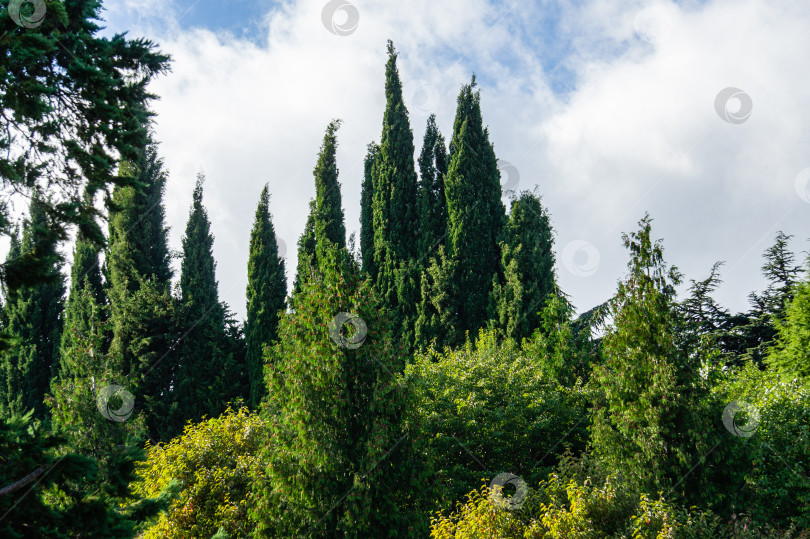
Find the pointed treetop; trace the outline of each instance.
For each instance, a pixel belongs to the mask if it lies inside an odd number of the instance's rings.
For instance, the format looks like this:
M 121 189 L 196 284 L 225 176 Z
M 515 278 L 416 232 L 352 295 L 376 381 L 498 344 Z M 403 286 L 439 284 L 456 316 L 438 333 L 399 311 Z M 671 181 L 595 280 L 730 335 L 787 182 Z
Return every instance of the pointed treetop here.
M 193 194 L 193 206 L 198 207 L 202 205 L 203 185 L 205 180 L 205 176 L 203 172 L 199 172 L 196 179 L 195 188 Z

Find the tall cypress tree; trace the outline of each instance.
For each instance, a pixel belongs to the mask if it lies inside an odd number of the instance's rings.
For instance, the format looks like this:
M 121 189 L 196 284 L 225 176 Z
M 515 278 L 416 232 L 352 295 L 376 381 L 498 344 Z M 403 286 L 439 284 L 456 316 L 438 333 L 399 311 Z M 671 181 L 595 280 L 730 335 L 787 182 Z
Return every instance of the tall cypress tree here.
M 520 342 L 542 324 L 541 312 L 549 295 L 555 290 L 554 261 L 552 229 L 549 218 L 538 197 L 527 191 L 512 201 L 509 217 L 503 235 L 501 265 L 504 283 L 495 281 L 492 294 L 493 320 L 506 336 Z
M 376 273 L 376 287 L 382 299 L 382 307 L 389 312 L 394 324 L 394 333 L 400 341 L 410 345 L 419 291 L 419 268 L 413 262 L 416 256 L 419 218 L 417 203 L 417 177 L 414 162 L 414 150 L 413 137 L 402 93 L 402 87 L 396 63 L 397 54 L 390 39 L 387 45 L 388 56 L 385 88 L 386 100 L 381 139 L 378 156 L 374 161 L 373 172 L 374 269 Z
M 155 146 L 151 145 L 143 149 L 137 163 L 122 162 L 118 174 L 135 177 L 135 185 L 118 187 L 113 192 L 113 210 L 110 217 L 108 250 L 105 262 L 109 296 L 112 339 L 110 346 L 111 357 L 120 363 L 114 367 L 126 387 L 146 411 L 146 422 L 151 436 L 164 439 L 182 427 L 182 419 L 177 417 L 173 393 L 177 375 L 175 342 L 177 337 L 176 303 L 171 294 L 171 267 L 163 199 L 167 177 Z
M 297 272 L 293 289 L 294 294 L 301 290 L 304 283 L 318 266 L 318 238 L 326 239 L 339 249 L 346 249 L 345 223 L 336 160 L 336 150 L 337 146 L 336 133 L 341 124 L 341 120 L 333 120 L 327 127 L 316 165 L 313 171 L 316 189 L 316 198 L 310 202 L 310 210 L 304 232 L 299 239 Z
M 501 200 L 500 176 L 493 146 L 489 141 L 488 130 L 483 127 L 480 106 L 480 97 L 474 75 L 471 84 L 463 86 L 459 96 L 453 138 L 450 144 L 448 171 L 445 182 L 448 222 L 448 255 L 458 262 L 458 293 L 463 294 L 459 301 L 459 322 L 463 329 L 475 332 L 485 324 L 488 314 L 489 297 L 493 279 L 500 272 L 500 252 L 498 242 L 505 220 L 505 209 Z
M 75 338 L 84 335 L 89 335 L 92 324 L 104 318 L 100 309 L 106 305 L 106 301 L 102 283 L 99 262 L 100 247 L 94 242 L 85 237 L 84 233 L 79 229 L 75 244 L 69 292 L 65 308 L 64 321 L 64 328 L 61 338 L 61 353 L 65 354 Z
M 435 251 L 439 244 L 444 244 L 447 232 L 447 206 L 444 183 L 447 172 L 447 153 L 444 140 L 436 124 L 435 115 L 431 114 L 428 119 L 419 161 L 420 177 L 418 192 L 419 224 L 419 233 L 417 253 L 421 263 L 426 266 L 430 257 Z
M 180 281 L 180 326 L 182 338 L 180 345 L 180 371 L 177 384 L 179 411 L 184 420 L 198 420 L 204 415 L 215 416 L 222 412 L 228 399 L 230 388 L 223 387 L 227 369 L 234 368 L 228 357 L 225 329 L 225 309 L 218 299 L 218 286 L 215 274 L 216 263 L 212 251 L 214 239 L 210 231 L 210 222 L 202 201 L 204 176 L 199 174 L 196 183 L 189 217 L 182 242 L 183 252 Z
M 264 393 L 263 364 L 263 348 L 276 340 L 279 317 L 279 312 L 284 308 L 286 292 L 286 278 L 284 260 L 279 256 L 277 241 L 269 209 L 269 199 L 268 186 L 266 184 L 261 193 L 250 238 L 250 249 L 248 265 L 246 340 L 247 344 L 247 367 L 250 386 L 250 405 L 254 408 L 258 406 Z
M 380 148 L 376 143 L 372 142 L 367 146 L 367 153 L 364 162 L 364 175 L 362 183 L 361 196 L 361 216 L 360 247 L 363 271 L 369 275 L 374 282 L 376 279 L 376 269 L 374 263 L 373 186 L 373 173 L 376 162 L 379 157 Z
M 56 371 L 63 321 L 62 316 L 65 288 L 61 272 L 62 258 L 57 249 L 57 243 L 60 238 L 55 232 L 38 198 L 33 198 L 30 205 L 29 216 L 24 223 L 21 242 L 13 237 L 8 260 L 27 257 L 37 261 L 42 273 L 43 280 L 37 284 L 7 291 L 6 308 L 7 329 L 17 344 L 0 358 L 0 369 L 3 373 L 0 377 L 4 383 L 0 390 L 0 416 L 8 417 L 13 414 L 22 415 L 33 409 L 35 417 L 44 417 L 46 410 L 43 399 L 50 387 L 50 382 Z

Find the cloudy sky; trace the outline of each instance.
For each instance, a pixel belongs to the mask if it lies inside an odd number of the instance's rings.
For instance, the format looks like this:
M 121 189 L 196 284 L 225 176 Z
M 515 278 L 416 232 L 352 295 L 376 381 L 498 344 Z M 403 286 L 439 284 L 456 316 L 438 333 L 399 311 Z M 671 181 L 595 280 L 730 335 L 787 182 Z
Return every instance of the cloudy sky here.
M 220 295 L 243 318 L 249 233 L 261 186 L 269 182 L 275 228 L 286 246 L 288 281 L 294 278 L 296 240 L 304 228 L 309 199 L 314 196 L 313 170 L 324 130 L 331 119 L 340 118 L 338 162 L 347 230 L 359 232 L 359 198 L 366 144 L 380 138 L 384 99 L 385 40 L 391 38 L 399 52 L 399 64 L 418 153 L 428 115 L 434 112 L 445 138 L 450 140 L 457 93 L 474 72 L 480 85 L 483 115 L 502 166 L 503 185 L 513 190 L 538 189 L 555 227 L 558 281 L 581 312 L 608 298 L 625 271 L 628 256 L 620 239 L 649 210 L 655 236 L 664 238 L 665 257 L 690 279 L 705 279 L 714 261 L 726 261 L 717 298 L 734 311 L 747 309 L 747 293 L 762 288 L 761 255 L 779 229 L 794 235 L 793 250 L 799 254 L 810 248 L 810 70 L 810 5 L 804 0 L 633 1 L 417 0 L 309 0 L 282 2 L 260 0 L 106 0 L 104 15 L 108 34 L 124 31 L 152 39 L 173 57 L 172 72 L 154 82 L 157 139 L 170 176 L 166 202 L 172 247 L 179 250 L 197 172 L 207 175 L 204 200 L 212 220 Z

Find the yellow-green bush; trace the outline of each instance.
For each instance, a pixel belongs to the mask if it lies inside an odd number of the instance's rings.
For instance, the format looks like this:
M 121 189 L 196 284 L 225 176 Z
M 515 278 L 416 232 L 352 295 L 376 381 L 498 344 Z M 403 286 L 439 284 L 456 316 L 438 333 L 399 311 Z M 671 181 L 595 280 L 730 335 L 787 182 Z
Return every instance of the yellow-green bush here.
M 230 537 L 246 536 L 253 528 L 248 518 L 248 511 L 251 505 L 250 490 L 251 473 L 263 468 L 257 461 L 260 455 L 259 446 L 264 426 L 262 418 L 244 408 L 234 411 L 229 407 L 221 416 L 186 426 L 184 434 L 163 445 L 148 447 L 148 458 L 137 469 L 138 479 L 133 488 L 134 494 L 144 497 L 156 496 L 173 478 L 180 483 L 180 494 L 163 514 L 145 530 L 144 539 L 165 539 L 213 536 L 221 526 Z
M 654 501 L 644 494 L 637 495 L 627 492 L 614 475 L 594 485 L 589 478 L 582 481 L 552 473 L 538 488 L 530 491 L 523 506 L 518 510 L 504 509 L 492 501 L 492 492 L 485 486 L 470 494 L 466 503 L 459 503 L 455 511 L 450 515 L 435 514 L 431 524 L 431 539 L 531 538 L 540 539 L 686 539 L 719 538 L 737 539 L 750 538 L 791 538 L 810 537 L 810 533 L 797 531 L 796 527 L 781 531 L 769 527 L 757 528 L 743 514 L 726 523 L 710 511 L 701 511 L 695 508 L 686 509 L 662 497 Z

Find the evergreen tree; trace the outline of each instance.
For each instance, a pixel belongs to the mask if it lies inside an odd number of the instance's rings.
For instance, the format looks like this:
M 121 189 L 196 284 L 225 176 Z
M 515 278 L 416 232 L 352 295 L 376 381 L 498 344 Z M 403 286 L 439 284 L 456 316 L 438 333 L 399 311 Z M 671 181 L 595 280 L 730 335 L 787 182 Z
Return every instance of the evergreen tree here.
M 94 321 L 97 323 L 104 319 L 102 309 L 107 305 L 102 282 L 99 261 L 100 247 L 94 242 L 85 237 L 81 229 L 77 235 L 74 251 L 69 292 L 64 315 L 64 327 L 61 338 L 61 354 L 65 353 L 77 336 L 90 334 Z
M 279 256 L 275 233 L 269 209 L 269 198 L 268 187 L 266 184 L 261 193 L 250 238 L 250 249 L 248 263 L 247 308 L 246 334 L 247 348 L 247 365 L 250 387 L 250 407 L 257 408 L 264 393 L 263 364 L 263 348 L 276 340 L 279 314 L 284 309 L 286 293 L 286 278 L 284 260 Z
M 786 306 L 784 320 L 777 323 L 776 328 L 778 333 L 775 345 L 771 349 L 767 362 L 769 366 L 785 378 L 789 380 L 798 379 L 806 384 L 810 382 L 810 278 L 806 278 L 791 289 L 787 294 L 791 297 Z M 810 270 L 810 257 L 806 263 Z
M 316 186 L 316 198 L 310 202 L 310 209 L 304 232 L 298 241 L 298 261 L 296 278 L 294 282 L 293 294 L 299 292 L 306 280 L 310 278 L 314 269 L 318 267 L 320 254 L 316 251 L 320 238 L 327 239 L 339 249 L 346 249 L 345 225 L 336 160 L 336 151 L 337 145 L 336 132 L 340 125 L 340 120 L 334 120 L 328 125 L 319 154 L 317 163 L 313 172 Z
M 14 3 L 4 2 L 2 50 L 3 67 L 0 71 L 0 107 L 2 111 L 4 135 L 0 139 L 0 180 L 9 193 L 18 193 L 29 199 L 38 199 L 51 219 L 49 226 L 54 234 L 66 238 L 68 224 L 78 224 L 87 237 L 101 244 L 105 240 L 96 218 L 100 212 L 92 203 L 100 191 L 108 199 L 109 187 L 130 183 L 132 178 L 112 175 L 118 156 L 134 160 L 148 138 L 148 124 L 153 113 L 148 110 L 149 102 L 156 97 L 148 91 L 150 80 L 169 69 L 169 57 L 157 51 L 154 43 L 144 39 L 132 39 L 124 33 L 101 37 L 102 2 L 98 0 L 77 0 L 69 2 L 47 2 L 47 12 L 35 29 L 18 27 L 9 16 Z M 36 280 L 37 270 L 24 266 L 28 260 L 20 259 L 5 267 L 4 283 L 12 289 L 17 286 L 8 275 Z M 0 234 L 9 235 L 11 205 L 0 204 Z M 17 3 L 21 15 L 31 12 L 32 2 Z
M 364 176 L 362 184 L 361 197 L 361 215 L 360 248 L 363 271 L 371 277 L 374 282 L 376 279 L 376 269 L 374 263 L 373 191 L 373 173 L 376 161 L 379 157 L 380 147 L 375 143 L 370 143 L 367 148 L 367 154 L 364 161 Z
M 194 191 L 192 204 L 182 243 L 182 258 L 180 282 L 180 326 L 182 338 L 179 347 L 180 364 L 177 385 L 177 399 L 180 413 L 184 420 L 198 421 L 203 415 L 216 416 L 224 410 L 232 388 L 225 388 L 224 381 L 228 369 L 234 367 L 228 355 L 225 327 L 225 308 L 219 301 L 215 269 L 216 265 L 212 251 L 214 239 L 210 231 L 210 222 L 202 201 L 204 176 L 199 173 Z
M 440 244 L 444 244 L 447 232 L 447 206 L 444 183 L 447 172 L 447 153 L 444 140 L 436 124 L 435 115 L 431 114 L 428 120 L 419 161 L 420 179 L 418 190 L 419 232 L 417 253 L 419 259 L 423 265 L 428 265 L 429 257 L 435 254 L 435 250 Z
M 305 281 L 311 277 L 312 270 L 316 265 L 316 256 L 315 252 L 316 248 L 315 225 L 316 202 L 313 198 L 309 203 L 309 210 L 304 230 L 297 243 L 298 248 L 297 255 L 297 263 L 296 274 L 293 285 L 293 296 L 295 296 L 302 288 Z
M 167 177 L 155 146 L 151 145 L 142 150 L 137 163 L 121 162 L 119 174 L 132 175 L 137 181 L 135 186 L 117 187 L 113 193 L 113 204 L 110 218 L 108 248 L 105 264 L 110 306 L 111 334 L 110 352 L 119 363 L 115 368 L 117 375 L 128 382 L 128 389 L 139 403 L 148 403 L 146 422 L 150 436 L 163 439 L 182 427 L 182 419 L 177 416 L 174 391 L 178 373 L 175 343 L 178 337 L 176 303 L 171 294 L 171 278 L 170 255 L 163 199 Z
M 528 192 L 524 192 L 512 202 L 509 217 L 504 230 L 501 259 L 504 284 L 494 281 L 492 297 L 494 323 L 503 330 L 506 337 L 514 339 L 518 342 L 532 334 L 541 324 L 541 315 L 546 299 L 555 290 L 553 239 L 549 218 L 538 197 Z
M 695 483 L 702 472 L 689 473 L 694 455 L 707 453 L 705 417 L 700 417 L 700 400 L 705 397 L 696 356 L 678 342 L 679 322 L 675 302 L 675 288 L 682 279 L 677 269 L 666 265 L 660 240 L 653 242 L 651 238 L 651 219 L 647 215 L 639 222 L 640 230 L 622 237 L 631 254 L 628 277 L 619 286 L 612 307 L 614 326 L 603 341 L 604 363 L 595 369 L 591 378 L 598 396 L 591 418 L 591 448 L 605 469 L 620 471 L 624 475 L 626 483 L 652 495 L 680 486 L 679 492 L 700 492 Z
M 0 387 L 0 416 L 22 415 L 33 409 L 35 417 L 42 418 L 46 412 L 44 399 L 57 368 L 63 320 L 62 316 L 65 288 L 61 272 L 62 258 L 57 249 L 58 236 L 54 233 L 51 220 L 45 212 L 46 208 L 37 198 L 31 200 L 28 219 L 24 222 L 22 238 L 19 243 L 13 237 L 9 255 L 10 259 L 25 257 L 37 260 L 42 272 L 39 284 L 6 291 L 6 309 L 7 329 L 17 344 L 0 357 L 0 380 L 4 380 L 4 387 Z
M 458 264 L 454 259 L 446 256 L 445 246 L 440 245 L 436 256 L 431 258 L 430 263 L 422 274 L 420 283 L 421 299 L 417 306 L 417 316 L 414 327 L 415 341 L 415 348 L 421 349 L 433 347 L 441 350 L 450 343 L 462 343 L 465 339 L 465 333 L 459 322 L 459 303 L 462 295 L 458 289 Z
M 261 537 L 315 536 L 320 537 L 424 537 L 427 526 L 419 485 L 426 481 L 424 460 L 417 448 L 418 425 L 407 421 L 412 400 L 406 386 L 396 377 L 403 367 L 402 355 L 391 346 L 390 327 L 376 306 L 378 301 L 368 280 L 362 280 L 358 272 L 346 272 L 341 248 L 319 239 L 319 269 L 293 299 L 294 309 L 280 321 L 278 342 L 267 352 L 269 395 L 264 408 L 269 427 L 266 447 L 268 467 L 254 486 L 260 504 L 257 513 Z M 361 346 L 343 347 L 340 339 L 356 337 L 357 326 L 329 329 L 336 314 L 350 313 L 364 320 L 368 333 Z
M 787 235 L 780 231 L 776 236 L 774 244 L 765 251 L 762 271 L 769 284 L 762 294 L 753 293 L 748 296 L 752 308 L 743 316 L 737 315 L 734 326 L 728 331 L 737 343 L 740 361 L 753 361 L 761 368 L 764 364 L 768 348 L 773 345 L 777 334 L 777 327 L 784 319 L 786 307 L 793 298 L 793 290 L 802 272 L 802 267 L 796 264 L 794 255 L 788 248 L 788 243 L 792 236 Z
M 483 127 L 480 106 L 480 94 L 476 89 L 475 76 L 470 84 L 464 86 L 459 95 L 453 135 L 449 151 L 449 164 L 445 182 L 448 222 L 447 255 L 457 262 L 458 319 L 463 329 L 474 332 L 485 325 L 488 315 L 490 293 L 494 277 L 500 274 L 500 253 L 498 244 L 505 221 L 505 209 L 501 200 L 500 176 L 493 147 L 489 140 L 488 130 Z
M 394 324 L 394 333 L 401 342 L 412 346 L 412 332 L 418 300 L 420 268 L 412 261 L 416 258 L 419 227 L 419 216 L 417 202 L 417 178 L 415 169 L 413 136 L 402 94 L 402 87 L 396 63 L 397 54 L 392 43 L 389 39 L 385 89 L 386 101 L 380 146 L 374 162 L 372 171 L 374 252 L 373 256 L 376 287 L 382 299 L 382 308 L 389 312 Z

